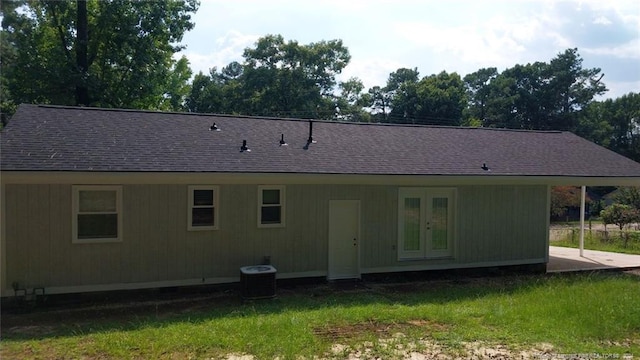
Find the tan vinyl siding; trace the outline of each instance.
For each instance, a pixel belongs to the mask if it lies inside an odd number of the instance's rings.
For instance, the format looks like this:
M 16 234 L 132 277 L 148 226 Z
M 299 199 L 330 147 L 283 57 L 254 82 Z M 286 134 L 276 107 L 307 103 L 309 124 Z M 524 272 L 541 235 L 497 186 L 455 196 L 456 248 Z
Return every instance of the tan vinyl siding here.
M 382 187 L 372 198 L 363 198 L 363 224 L 374 224 L 375 208 L 388 210 L 392 206 L 391 210 L 384 213 L 380 210 L 379 218 L 382 222 L 373 225 L 373 229 L 365 225 L 361 251 L 363 268 L 371 270 L 408 267 L 437 268 L 446 265 L 482 264 L 488 266 L 498 265 L 510 261 L 544 259 L 547 253 L 546 235 L 548 213 L 546 208 L 547 186 L 457 186 L 454 244 L 454 254 L 452 258 L 423 260 L 397 260 L 397 187 Z
M 536 258 L 544 258 L 546 254 L 547 213 L 546 206 L 547 189 L 543 186 L 472 186 L 458 188 L 458 214 L 457 218 L 458 232 L 458 261 L 471 263 L 484 261 L 495 262 L 505 260 Z
M 388 264 L 397 260 L 397 231 L 398 221 L 397 206 L 398 196 L 397 187 L 370 187 L 364 189 L 362 194 L 361 217 L 361 264 L 363 268 L 368 268 Z
M 328 200 L 361 200 L 361 215 L 360 264 L 363 271 L 417 267 L 428 269 L 433 266 L 479 263 L 490 265 L 506 260 L 538 259 L 546 257 L 547 205 L 547 186 L 447 186 L 457 188 L 455 253 L 452 258 L 435 260 L 397 261 L 398 186 L 361 185 L 286 185 L 285 208 L 286 226 L 279 228 L 257 228 L 258 184 L 213 184 L 194 183 L 193 185 L 219 185 L 219 226 L 217 230 L 187 231 L 187 207 L 188 185 L 122 185 L 123 242 L 91 244 L 72 244 L 71 184 L 29 185 L 5 184 L 5 227 L 6 269 L 4 289 L 10 289 L 14 280 L 27 287 L 61 287 L 189 281 L 238 278 L 239 267 L 263 262 L 264 256 L 269 256 L 279 275 L 302 273 L 326 274 L 328 259 Z

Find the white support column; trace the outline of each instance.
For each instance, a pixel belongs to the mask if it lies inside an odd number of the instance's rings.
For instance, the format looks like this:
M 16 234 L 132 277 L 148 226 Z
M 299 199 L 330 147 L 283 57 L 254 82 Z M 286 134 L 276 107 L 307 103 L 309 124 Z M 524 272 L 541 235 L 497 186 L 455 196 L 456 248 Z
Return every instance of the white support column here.
M 581 195 L 580 218 L 580 238 L 579 245 L 580 257 L 584 257 L 584 239 L 585 217 L 585 210 L 586 186 L 581 186 Z

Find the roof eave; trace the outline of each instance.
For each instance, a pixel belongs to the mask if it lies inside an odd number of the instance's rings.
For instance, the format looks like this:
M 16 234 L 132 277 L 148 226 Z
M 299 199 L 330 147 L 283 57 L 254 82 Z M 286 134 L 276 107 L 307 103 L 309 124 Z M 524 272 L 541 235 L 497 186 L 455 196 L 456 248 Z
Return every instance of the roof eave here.
M 295 173 L 262 173 L 170 172 L 87 172 L 65 171 L 3 171 L 0 177 L 2 184 L 138 184 L 199 184 L 204 183 L 227 184 L 325 184 L 348 185 L 384 185 L 407 186 L 450 186 L 473 185 L 543 185 L 558 186 L 565 185 L 606 186 L 640 186 L 640 176 L 599 176 L 515 175 L 396 175 L 374 174 L 317 174 Z

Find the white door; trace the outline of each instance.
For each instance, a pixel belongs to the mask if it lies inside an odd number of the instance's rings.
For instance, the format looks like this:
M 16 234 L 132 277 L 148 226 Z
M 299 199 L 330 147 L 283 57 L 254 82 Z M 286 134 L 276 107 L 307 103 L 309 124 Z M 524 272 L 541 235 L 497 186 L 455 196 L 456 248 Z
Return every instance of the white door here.
M 360 200 L 331 200 L 329 203 L 329 228 L 328 251 L 328 280 L 358 278 L 360 277 L 359 265 L 360 227 Z
M 421 259 L 453 256 L 454 208 L 455 190 L 448 188 L 400 188 L 399 193 L 399 235 L 399 247 L 398 256 L 399 260 Z

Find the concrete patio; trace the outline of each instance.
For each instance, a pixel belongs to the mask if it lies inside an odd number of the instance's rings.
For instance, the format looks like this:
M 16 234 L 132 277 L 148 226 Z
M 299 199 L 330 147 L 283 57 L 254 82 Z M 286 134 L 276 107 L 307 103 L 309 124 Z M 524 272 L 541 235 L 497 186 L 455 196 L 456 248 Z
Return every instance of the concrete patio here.
M 564 272 L 573 271 L 596 270 L 629 269 L 640 268 L 640 255 L 633 255 L 591 250 L 584 250 L 584 257 L 580 257 L 579 249 L 573 248 L 549 246 L 549 261 L 547 265 L 547 272 Z

